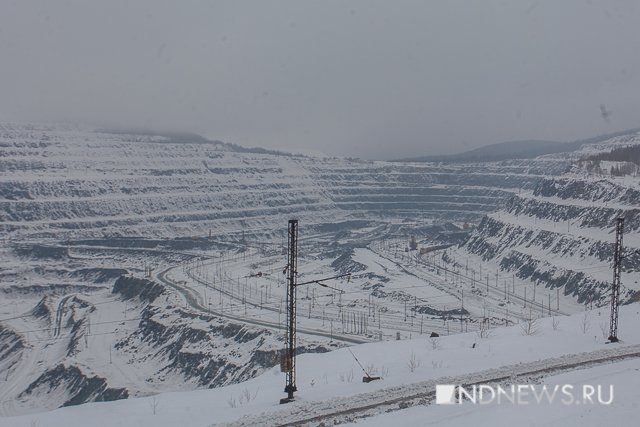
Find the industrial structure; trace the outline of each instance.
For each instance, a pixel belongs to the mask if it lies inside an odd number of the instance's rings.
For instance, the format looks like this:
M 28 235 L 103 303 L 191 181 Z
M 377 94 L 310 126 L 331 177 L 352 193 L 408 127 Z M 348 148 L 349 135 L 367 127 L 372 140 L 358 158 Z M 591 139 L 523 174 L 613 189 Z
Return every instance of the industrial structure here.
M 619 340 L 617 336 L 618 323 L 619 301 L 621 274 L 622 248 L 624 225 L 624 218 L 620 217 L 616 219 L 616 237 L 614 254 L 613 277 L 611 297 L 610 328 L 610 334 L 608 338 L 608 342 L 618 342 Z

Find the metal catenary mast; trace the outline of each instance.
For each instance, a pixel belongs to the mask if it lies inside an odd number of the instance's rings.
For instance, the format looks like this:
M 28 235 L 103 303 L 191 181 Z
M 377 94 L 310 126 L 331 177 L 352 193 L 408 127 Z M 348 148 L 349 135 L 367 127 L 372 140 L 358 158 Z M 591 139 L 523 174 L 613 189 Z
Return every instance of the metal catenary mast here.
M 624 218 L 621 217 L 616 219 L 616 237 L 614 257 L 613 276 L 611 299 L 610 328 L 609 342 L 618 342 L 619 340 L 617 336 L 618 322 L 619 300 L 621 273 L 622 250 L 622 246 L 624 226 Z
M 285 352 L 281 361 L 281 367 L 286 373 L 286 385 L 284 390 L 287 394 L 287 398 L 281 399 L 281 403 L 285 403 L 292 400 L 297 389 L 296 384 L 295 360 L 296 342 L 296 306 L 297 274 L 297 250 L 298 228 L 298 220 L 293 219 L 288 222 L 288 239 L 287 288 L 287 297 L 286 301 L 287 311 L 287 329 L 285 341 Z
M 280 403 L 287 403 L 293 401 L 295 392 L 297 391 L 296 380 L 296 303 L 297 286 L 310 284 L 315 284 L 342 292 L 341 290 L 330 287 L 322 282 L 345 277 L 350 277 L 350 273 L 320 279 L 307 281 L 302 283 L 297 283 L 298 265 L 298 250 L 297 246 L 298 238 L 298 220 L 290 219 L 288 225 L 288 261 L 284 272 L 287 274 L 287 298 L 286 302 L 287 310 L 287 329 L 285 339 L 285 349 L 280 361 L 281 371 L 286 372 L 286 384 L 284 390 L 288 397 L 280 399 Z

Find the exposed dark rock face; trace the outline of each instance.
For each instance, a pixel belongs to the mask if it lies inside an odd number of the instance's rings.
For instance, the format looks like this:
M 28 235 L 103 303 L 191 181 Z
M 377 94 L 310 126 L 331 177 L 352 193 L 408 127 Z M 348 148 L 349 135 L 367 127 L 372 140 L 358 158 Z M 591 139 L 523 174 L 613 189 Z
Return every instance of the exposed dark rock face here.
M 67 248 L 56 247 L 52 247 L 44 245 L 35 245 L 21 245 L 15 247 L 14 251 L 18 256 L 27 258 L 38 259 L 60 260 L 68 258 L 69 254 Z
M 612 180 L 569 176 L 541 180 L 530 195 L 513 195 L 504 206 L 504 217 L 499 213 L 484 218 L 479 225 L 461 246 L 471 253 L 481 256 L 484 261 L 494 260 L 498 262 L 501 270 L 511 272 L 521 279 L 527 279 L 551 289 L 560 288 L 564 294 L 575 296 L 580 303 L 594 302 L 598 304 L 605 304 L 611 281 L 594 278 L 591 273 L 593 263 L 610 263 L 613 259 L 615 222 L 618 217 L 625 218 L 625 232 L 635 234 L 640 228 L 640 189 Z M 626 248 L 622 263 L 624 272 L 634 272 L 640 270 L 640 252 L 633 248 Z M 637 297 L 632 290 L 625 290 L 622 295 L 623 301 Z
M 8 370 L 12 365 L 16 363 L 21 356 L 22 351 L 27 347 L 22 337 L 13 331 L 0 325 L 0 360 L 9 364 L 4 368 Z
M 354 260 L 353 261 L 354 249 L 347 249 L 331 263 L 331 267 L 335 270 L 342 274 L 355 273 L 367 270 L 367 266 L 364 265 Z
M 98 284 L 106 283 L 118 278 L 123 275 L 127 274 L 129 272 L 125 269 L 113 268 L 82 268 L 73 271 L 69 274 L 73 278 L 77 278 L 92 282 Z
M 129 276 L 120 276 L 115 283 L 111 292 L 121 294 L 124 299 L 131 299 L 136 297 L 149 303 L 152 302 L 165 291 L 165 288 L 161 285 L 155 282 L 144 279 L 137 278 Z
M 159 368 L 157 376 L 161 377 L 169 373 L 177 373 L 186 380 L 191 381 L 202 387 L 215 387 L 247 380 L 279 364 L 279 351 L 284 346 L 283 337 L 269 330 L 233 322 L 206 314 L 196 314 L 177 308 L 167 310 L 161 297 L 165 292 L 164 286 L 152 281 L 124 276 L 115 281 L 113 292 L 121 294 L 125 299 L 136 298 L 147 304 L 142 311 L 141 319 L 136 330 L 126 338 L 116 344 L 116 349 L 130 354 L 133 359 L 141 357 L 155 359 Z M 299 353 L 317 353 L 330 351 L 337 346 L 311 344 L 303 344 L 298 348 Z M 139 354 L 139 348 L 145 348 L 144 356 Z
M 65 397 L 60 406 L 68 406 L 97 401 L 110 401 L 127 398 L 129 394 L 127 390 L 123 388 L 110 388 L 106 379 L 95 376 L 86 376 L 77 366 L 70 366 L 58 365 L 52 369 L 48 370 L 35 380 L 19 397 L 27 397 L 34 394 L 41 393 L 50 394 L 56 392 L 62 393 Z
M 46 321 L 47 324 L 51 324 L 53 317 L 52 310 L 50 304 L 50 299 L 48 296 L 44 296 L 32 310 L 31 312 L 33 316 L 42 320 Z

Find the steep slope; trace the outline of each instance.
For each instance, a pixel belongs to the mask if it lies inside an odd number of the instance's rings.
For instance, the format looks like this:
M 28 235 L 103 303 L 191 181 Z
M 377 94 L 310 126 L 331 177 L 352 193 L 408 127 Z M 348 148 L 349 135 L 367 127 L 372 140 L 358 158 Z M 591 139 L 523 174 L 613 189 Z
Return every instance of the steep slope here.
M 516 189 L 531 186 L 540 176 L 561 173 L 568 164 L 562 159 L 519 161 L 480 165 L 399 164 L 327 158 L 296 157 L 269 153 L 240 152 L 225 144 L 171 139 L 163 136 L 96 132 L 89 129 L 36 126 L 2 125 L 0 130 L 0 229 L 9 239 L 135 236 L 175 237 L 189 235 L 206 235 L 211 228 L 217 234 L 244 228 L 246 232 L 269 232 L 281 224 L 283 218 L 294 215 L 312 224 L 333 223 L 340 219 L 377 217 L 400 218 L 412 217 L 457 219 L 463 221 L 476 221 L 486 213 L 494 210 Z
M 122 275 L 115 282 L 111 290 L 94 290 L 88 295 L 70 293 L 62 297 L 44 297 L 31 312 L 6 321 L 0 332 L 3 361 L 0 366 L 5 382 L 0 394 L 2 416 L 14 415 L 95 401 L 108 401 L 160 392 L 217 387 L 250 379 L 276 365 L 284 337 L 281 333 L 241 323 L 234 323 L 206 313 L 197 312 L 185 306 L 177 295 L 156 282 Z M 334 343 L 322 345 L 301 338 L 298 352 L 325 352 L 339 346 Z
M 622 297 L 624 301 L 637 300 L 639 295 L 640 259 L 640 179 L 633 176 L 612 177 L 594 173 L 591 169 L 584 169 L 584 162 L 579 162 L 569 174 L 541 180 L 534 189 L 512 196 L 503 209 L 487 216 L 461 247 L 461 251 L 481 257 L 482 261 L 497 264 L 503 273 L 514 274 L 517 278 L 533 282 L 551 290 L 558 288 L 566 295 L 575 296 L 580 303 L 606 304 L 609 298 L 616 218 L 622 217 L 625 221 Z M 594 153 L 611 147 L 640 144 L 640 135 L 631 137 L 615 138 L 605 144 L 585 147 L 578 153 Z

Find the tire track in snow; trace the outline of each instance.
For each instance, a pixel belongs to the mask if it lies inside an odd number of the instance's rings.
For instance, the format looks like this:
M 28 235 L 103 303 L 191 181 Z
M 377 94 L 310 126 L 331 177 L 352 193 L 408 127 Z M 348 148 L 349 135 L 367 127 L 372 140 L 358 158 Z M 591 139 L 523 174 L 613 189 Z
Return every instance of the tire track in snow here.
M 54 330 L 54 337 L 55 337 L 59 336 L 61 329 L 62 318 L 64 313 L 66 304 L 67 302 L 73 295 L 67 295 L 59 302 L 58 307 L 56 312 L 56 316 Z

